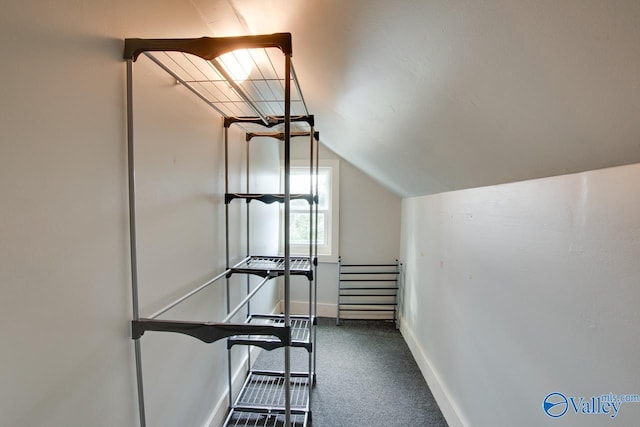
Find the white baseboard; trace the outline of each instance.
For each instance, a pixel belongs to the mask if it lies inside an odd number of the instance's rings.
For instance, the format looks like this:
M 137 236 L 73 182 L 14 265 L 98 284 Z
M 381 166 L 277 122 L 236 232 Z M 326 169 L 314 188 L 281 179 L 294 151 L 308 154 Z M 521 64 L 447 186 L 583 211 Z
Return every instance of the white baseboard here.
M 370 319 L 391 320 L 393 319 L 389 319 L 390 313 L 381 313 L 366 312 L 358 314 L 350 313 L 345 315 L 341 315 L 342 320 L 363 318 Z M 337 314 L 337 304 L 319 303 L 317 305 L 317 316 L 319 317 L 336 318 Z M 308 314 L 309 308 L 307 301 L 291 301 L 290 306 L 291 314 L 296 315 L 304 315 Z M 283 304 L 283 300 L 280 303 L 280 312 L 284 312 Z M 366 307 L 365 303 L 362 307 Z
M 442 382 L 439 374 L 433 367 L 413 333 L 414 332 L 399 318 L 400 330 L 427 383 L 447 422 L 450 427 L 465 427 L 470 425 L 462 414 L 454 400 L 451 397 L 446 387 Z

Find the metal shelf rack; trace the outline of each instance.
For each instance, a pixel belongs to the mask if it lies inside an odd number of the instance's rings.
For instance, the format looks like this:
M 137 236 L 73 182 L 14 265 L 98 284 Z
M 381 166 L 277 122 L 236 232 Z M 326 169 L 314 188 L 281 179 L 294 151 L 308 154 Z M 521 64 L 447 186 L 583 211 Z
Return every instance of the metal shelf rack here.
M 397 317 L 398 295 L 401 264 L 396 260 L 394 264 L 343 264 L 339 256 L 338 281 L 338 305 L 336 322 L 339 326 L 342 319 L 375 320 L 391 320 L 397 324 Z
M 308 280 L 309 306 L 306 314 L 296 316 L 289 314 L 289 286 L 285 285 L 284 314 L 256 313 L 248 305 L 246 324 L 266 326 L 289 326 L 290 341 L 286 344 L 277 338 L 251 334 L 238 334 L 227 339 L 228 348 L 238 345 L 256 346 L 268 350 L 285 347 L 285 370 L 271 373 L 257 372 L 247 369 L 247 378 L 236 399 L 232 401 L 230 392 L 230 412 L 225 425 L 236 425 L 238 414 L 249 413 L 251 422 L 256 422 L 255 410 L 277 412 L 298 410 L 307 413 L 301 420 L 305 426 L 311 419 L 311 391 L 316 379 L 315 372 L 316 353 L 314 349 L 317 306 L 315 302 L 317 281 L 317 246 L 313 243 L 317 238 L 315 231 L 317 224 L 317 162 L 319 134 L 313 131 L 313 116 L 298 116 L 298 124 L 305 123 L 309 126 L 308 130 L 295 132 L 290 138 L 300 137 L 309 139 L 309 174 L 311 178 L 308 194 L 289 194 L 289 202 L 293 199 L 304 200 L 309 204 L 310 232 L 309 238 L 310 246 L 306 256 L 289 256 L 289 276 L 285 274 L 284 262 L 287 257 L 251 255 L 249 216 L 250 205 L 254 200 L 266 204 L 278 203 L 284 205 L 284 217 L 288 218 L 288 204 L 281 193 L 260 194 L 250 192 L 249 183 L 251 146 L 255 138 L 271 138 L 285 142 L 284 157 L 285 166 L 289 161 L 289 149 L 282 132 L 273 131 L 245 132 L 246 160 L 245 168 L 247 175 L 245 193 L 230 193 L 226 179 L 225 193 L 227 233 L 229 229 L 229 205 L 235 201 L 245 200 L 246 204 L 247 259 L 230 269 L 231 274 L 244 274 L 265 277 L 281 277 L 303 276 Z M 290 347 L 304 348 L 308 355 L 308 368 L 306 372 L 290 373 Z M 243 125 L 249 122 L 254 126 L 263 126 L 252 119 L 235 118 L 225 121 L 225 151 L 228 151 L 228 129 L 234 125 Z M 288 183 L 288 174 L 285 167 L 285 187 Z M 229 170 L 228 163 L 225 159 L 225 170 Z M 251 291 L 247 282 L 247 294 Z M 276 402 L 272 396 L 280 396 Z M 271 421 L 279 422 L 277 416 Z M 230 380 L 229 389 L 233 388 Z
M 266 349 L 284 347 L 284 370 L 277 372 L 247 372 L 247 379 L 236 400 L 232 402 L 231 373 L 229 369 L 229 412 L 225 425 L 304 426 L 311 420 L 310 405 L 311 384 L 315 378 L 315 360 L 309 356 L 309 371 L 305 373 L 291 373 L 290 348 L 294 346 L 306 348 L 311 356 L 315 335 L 314 327 L 316 308 L 311 283 L 315 286 L 316 251 L 311 243 L 308 257 L 291 257 L 289 241 L 289 213 L 291 200 L 303 199 L 308 201 L 311 213 L 317 204 L 317 183 L 314 191 L 312 183 L 308 195 L 291 194 L 289 181 L 290 171 L 290 144 L 293 137 L 306 136 L 310 138 L 310 171 L 317 153 L 318 135 L 313 129 L 313 116 L 309 115 L 291 59 L 292 51 L 291 33 L 279 33 L 267 35 L 213 38 L 169 39 L 126 39 L 124 48 L 127 76 L 127 120 L 129 215 L 133 317 L 131 325 L 135 354 L 140 426 L 146 425 L 141 349 L 141 340 L 146 331 L 182 333 L 208 343 L 227 338 L 227 348 L 237 345 L 256 345 Z M 140 316 L 138 290 L 133 101 L 133 63 L 143 54 L 176 80 L 181 85 L 224 117 L 225 149 L 226 270 L 176 300 L 157 312 L 145 317 Z M 252 138 L 268 136 L 279 139 L 284 144 L 284 192 L 269 194 L 242 193 L 229 193 L 228 128 L 235 124 L 245 131 L 247 144 Z M 236 199 L 244 199 L 247 204 L 247 228 L 248 222 L 249 202 L 280 203 L 284 208 L 284 254 L 280 256 L 248 256 L 231 267 L 229 252 L 229 203 Z M 227 288 L 227 316 L 217 321 L 158 320 L 157 317 L 225 277 Z M 278 277 L 283 277 L 284 295 L 283 313 L 279 315 L 263 315 L 250 313 L 250 301 L 266 283 Z M 292 274 L 306 277 L 310 284 L 309 312 L 307 316 L 292 316 L 290 312 L 290 281 Z M 262 277 L 260 283 L 252 287 L 247 279 L 247 295 L 233 309 L 230 304 L 229 279 L 234 274 L 256 275 Z M 246 54 L 253 70 L 244 78 L 236 77 L 229 66 L 229 55 L 238 59 Z M 247 320 L 241 323 L 231 322 L 246 306 Z M 272 400 L 256 400 L 254 391 L 264 391 Z M 247 229 L 247 253 L 249 253 L 249 233 Z M 314 222 L 310 229 L 317 225 L 317 213 Z

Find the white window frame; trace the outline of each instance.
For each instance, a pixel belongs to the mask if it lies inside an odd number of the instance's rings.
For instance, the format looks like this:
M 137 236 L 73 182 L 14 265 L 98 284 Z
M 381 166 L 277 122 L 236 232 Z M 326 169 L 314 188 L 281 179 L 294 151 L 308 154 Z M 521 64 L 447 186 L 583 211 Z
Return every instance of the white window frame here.
M 319 169 L 329 169 L 330 185 L 330 196 L 328 199 L 329 204 L 326 214 L 325 232 L 328 240 L 326 245 L 318 245 L 318 262 L 329 263 L 335 263 L 338 261 L 339 249 L 339 160 L 335 159 L 319 159 Z M 309 243 L 304 244 L 291 244 L 290 249 L 291 256 L 309 256 Z M 309 166 L 308 161 L 292 160 L 290 164 L 292 169 L 302 169 L 309 170 Z M 284 207 L 282 204 L 280 218 L 280 223 L 281 231 L 284 231 Z M 283 255 L 284 251 L 284 233 L 280 232 L 280 254 Z M 282 168 L 281 179 L 282 188 L 284 188 L 284 168 Z

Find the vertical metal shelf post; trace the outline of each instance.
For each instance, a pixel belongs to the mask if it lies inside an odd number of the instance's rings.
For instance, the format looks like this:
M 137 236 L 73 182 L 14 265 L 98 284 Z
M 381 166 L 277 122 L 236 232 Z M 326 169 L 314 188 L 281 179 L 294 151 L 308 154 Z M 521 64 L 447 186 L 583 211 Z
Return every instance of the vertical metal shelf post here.
M 246 153 L 245 172 L 245 187 L 246 193 L 250 193 L 250 138 L 245 138 L 246 142 L 245 147 Z M 246 241 L 245 239 L 246 251 L 245 256 L 249 257 L 251 253 L 250 240 L 250 203 L 247 199 L 245 212 L 246 216 Z M 251 370 L 251 347 L 247 345 L 247 371 Z M 248 296 L 251 291 L 251 278 L 248 274 L 246 277 L 246 292 Z M 251 314 L 251 302 L 247 301 L 247 319 Z
M 315 204 L 314 227 L 315 232 L 314 259 L 313 267 L 314 271 L 313 281 L 314 293 L 314 304 L 312 314 L 312 319 L 317 319 L 317 287 L 318 279 L 317 281 L 318 269 L 318 213 L 320 200 L 319 199 L 319 133 L 314 133 L 312 128 L 312 137 L 315 141 L 315 148 L 316 152 L 315 157 L 315 190 L 314 194 L 317 199 Z M 317 328 L 314 326 L 313 347 L 313 371 L 314 375 L 313 382 L 315 383 L 316 379 L 317 357 Z
M 291 53 L 285 53 L 285 90 L 284 121 L 284 155 L 285 159 L 284 200 L 284 286 L 285 311 L 284 316 L 285 327 L 290 328 L 291 324 L 290 315 L 290 277 L 291 273 L 290 256 L 290 203 L 291 199 L 290 184 L 290 172 L 291 166 L 290 162 L 291 124 L 291 107 L 290 103 L 291 97 Z M 290 382 L 291 374 L 291 365 L 290 361 L 291 351 L 291 346 L 285 346 L 285 374 L 284 378 L 285 384 L 285 422 L 287 427 L 291 427 L 291 386 Z
M 229 151 L 228 128 L 224 126 L 224 163 L 225 195 L 229 190 Z M 230 267 L 230 248 L 229 217 L 229 204 L 225 202 L 225 267 L 228 271 Z M 228 391 L 229 408 L 233 406 L 233 390 L 232 367 L 232 358 L 230 349 L 227 353 L 227 363 L 228 367 L 227 371 Z M 227 275 L 225 279 L 226 311 L 227 316 L 231 310 L 231 300 L 230 277 Z
M 126 62 L 127 110 L 127 128 L 128 182 L 129 224 L 130 250 L 131 283 L 132 289 L 132 316 L 134 321 L 140 320 L 139 309 L 138 285 L 137 250 L 136 226 L 135 177 L 134 141 L 133 120 L 133 61 L 129 58 Z M 139 413 L 140 423 L 141 427 L 146 427 L 146 422 L 142 368 L 141 344 L 139 338 L 134 340 L 134 345 Z
M 336 319 L 336 326 L 340 326 L 340 314 L 341 292 L 341 256 L 338 256 L 338 265 L 336 278 L 337 290 L 337 298 Z
M 310 130 L 309 151 L 309 194 L 312 195 L 309 206 L 309 252 L 308 257 L 310 266 L 313 265 L 314 251 L 314 246 L 318 243 L 313 241 L 317 236 L 314 229 L 313 222 L 313 214 L 315 195 L 313 189 L 314 176 L 313 175 L 314 149 L 313 151 L 313 125 Z M 313 282 L 310 282 L 308 292 L 308 312 L 310 317 L 308 325 L 308 330 L 309 338 L 312 344 L 312 351 L 314 351 L 315 343 L 312 339 L 312 331 L 315 329 L 313 325 L 315 318 L 313 314 L 313 291 L 312 286 Z M 312 352 L 309 352 L 308 357 L 308 381 L 309 407 L 311 407 L 312 399 L 312 395 L 311 395 L 314 372 L 313 361 L 313 356 Z

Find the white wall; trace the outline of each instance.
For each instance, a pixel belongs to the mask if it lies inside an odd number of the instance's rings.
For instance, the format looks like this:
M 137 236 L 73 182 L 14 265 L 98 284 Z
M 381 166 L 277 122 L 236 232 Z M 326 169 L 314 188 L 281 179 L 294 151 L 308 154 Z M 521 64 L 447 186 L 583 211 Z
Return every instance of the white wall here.
M 348 162 L 320 144 L 320 159 L 338 159 L 340 164 L 339 231 L 339 253 L 345 263 L 385 263 L 394 262 L 399 256 L 401 198 L 388 190 Z M 320 263 L 318 267 L 318 312 L 320 316 L 335 317 L 337 298 L 337 263 Z M 292 159 L 308 160 L 308 146 L 296 143 L 292 148 Z M 292 300 L 298 302 L 307 301 L 307 291 L 300 286 L 292 289 Z
M 124 37 L 200 37 L 209 31 L 189 1 L 32 2 L 4 1 L 0 15 L 2 70 L 0 117 L 1 141 L 0 150 L 0 318 L 2 325 L 2 350 L 0 354 L 0 423 L 4 426 L 132 426 L 138 424 L 133 345 L 130 335 L 131 303 L 127 211 L 125 96 L 125 65 L 121 58 Z M 224 269 L 224 221 L 221 119 L 210 109 L 142 59 L 135 66 L 135 81 L 141 313 L 146 316 L 194 285 Z M 202 425 L 226 388 L 226 351 L 223 343 L 208 345 L 181 335 L 148 332 L 142 340 L 148 422 L 151 426 Z M 187 316 L 200 320 L 217 320 L 224 311 L 222 286 L 212 287 L 163 318 Z M 269 147 L 253 168 L 278 184 L 278 150 Z M 233 260 L 244 255 L 242 230 L 233 229 Z M 265 234 L 256 236 L 256 245 L 266 250 L 278 240 Z M 273 286 L 266 293 L 262 304 L 270 309 L 276 303 Z M 232 206 L 232 214 L 242 219 L 243 205 Z M 242 156 L 242 146 L 233 146 L 232 160 Z M 267 222 L 277 228 L 277 215 Z M 240 167 L 234 166 L 235 176 L 240 176 Z M 243 356 L 237 350 L 235 364 Z
M 402 331 L 451 425 L 482 426 L 624 426 L 635 425 L 640 415 L 640 403 L 623 405 L 615 419 L 602 415 L 575 415 L 571 411 L 559 419 L 551 419 L 541 410 L 544 397 L 552 391 L 583 398 L 608 393 L 639 393 L 640 371 L 636 368 L 639 354 L 640 258 L 640 195 L 636 185 L 640 178 L 640 164 L 570 175 L 407 199 L 403 200 L 401 258 L 406 266 Z

